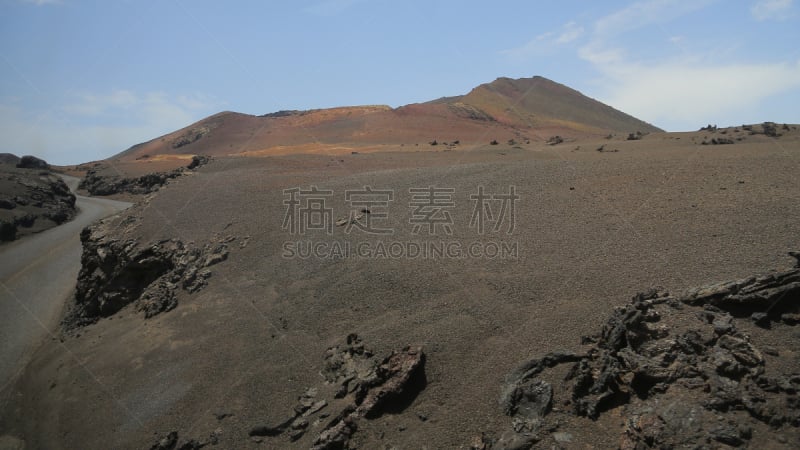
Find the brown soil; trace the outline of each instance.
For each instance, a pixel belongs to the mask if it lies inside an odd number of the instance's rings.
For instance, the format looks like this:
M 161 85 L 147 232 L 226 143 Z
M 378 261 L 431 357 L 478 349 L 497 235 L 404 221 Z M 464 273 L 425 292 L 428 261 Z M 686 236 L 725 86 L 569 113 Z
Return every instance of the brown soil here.
M 800 132 L 795 129 L 776 139 L 731 129 L 725 136 L 736 140 L 734 145 L 700 145 L 721 132 L 652 133 L 639 140 L 584 138 L 555 145 L 462 145 L 449 151 L 421 143 L 418 151 L 287 155 L 254 157 L 219 157 L 190 176 L 182 177 L 107 224 L 118 240 L 135 239 L 140 245 L 171 238 L 198 245 L 223 240 L 230 250 L 226 260 L 212 266 L 208 286 L 195 293 L 177 290 L 177 308 L 147 319 L 133 305 L 59 340 L 44 342 L 13 393 L 15 400 L 1 419 L 3 433 L 24 439 L 30 448 L 147 448 L 174 431 L 179 441 L 218 442 L 219 448 L 309 448 L 325 426 L 320 416 L 339 407 L 323 374 L 326 350 L 344 343 L 353 332 L 378 356 L 411 345 L 425 351 L 425 386 L 402 409 L 359 421 L 349 445 L 361 448 L 467 448 L 478 435 L 497 436 L 511 424 L 498 402 L 505 377 L 522 362 L 559 350 L 582 353 L 581 336 L 595 334 L 618 305 L 626 304 L 633 294 L 658 285 L 671 292 L 787 267 L 786 252 L 800 248 Z M 334 220 L 348 215 L 343 193 L 349 189 L 393 189 L 395 196 L 381 225 L 395 229 L 392 237 L 377 238 L 334 226 L 331 235 L 315 231 L 298 238 L 281 228 L 285 212 L 283 189 L 312 186 L 333 190 Z M 519 244 L 518 258 L 371 259 L 367 258 L 283 258 L 283 242 L 299 240 L 323 242 L 407 241 L 505 242 Z M 409 188 L 453 187 L 453 235 L 412 235 Z M 493 194 L 514 185 L 519 196 L 514 234 L 488 231 L 482 236 L 468 226 L 472 212 L 470 197 L 480 185 Z M 595 420 L 577 417 L 560 428 L 571 437 L 566 448 L 613 448 L 621 444 L 623 425 L 620 409 L 612 409 Z M 276 437 L 248 435 L 257 426 L 280 424 L 311 389 L 330 404 L 311 416 L 305 433 L 293 443 L 287 433 Z M 784 363 L 800 369 L 797 326 L 778 324 L 769 330 L 742 325 L 745 331 L 778 349 Z M 753 441 L 792 449 L 789 429 L 778 427 Z

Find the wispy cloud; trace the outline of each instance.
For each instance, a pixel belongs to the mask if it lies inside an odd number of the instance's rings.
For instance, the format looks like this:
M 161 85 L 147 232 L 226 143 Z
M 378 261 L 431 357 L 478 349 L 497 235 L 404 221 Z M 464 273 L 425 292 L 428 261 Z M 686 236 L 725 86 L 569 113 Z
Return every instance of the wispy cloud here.
M 781 20 L 787 18 L 788 14 L 792 8 L 793 0 L 759 0 L 751 7 L 751 13 L 755 19 L 760 21 L 769 20 Z
M 501 51 L 502 54 L 515 59 L 526 59 L 533 56 L 549 53 L 561 46 L 572 43 L 582 37 L 585 32 L 584 28 L 573 21 L 563 24 L 560 30 L 553 32 L 548 32 L 538 35 L 530 41 L 519 47 Z
M 594 23 L 594 30 L 596 37 L 605 37 L 628 32 L 656 24 L 669 22 L 692 12 L 705 8 L 719 0 L 696 0 L 689 2 L 682 0 L 648 0 L 633 3 L 627 7 L 601 18 Z
M 657 24 L 666 24 L 710 6 L 715 0 L 688 2 L 670 0 L 651 0 L 638 2 L 596 20 L 586 43 L 578 51 L 578 56 L 592 65 L 602 76 L 596 80 L 602 101 L 644 120 L 673 129 L 693 129 L 698 123 L 732 121 L 745 116 L 768 97 L 800 88 L 800 61 L 749 62 L 745 60 L 721 62 L 712 55 L 685 44 L 686 38 L 671 36 L 666 39 L 674 45 L 680 44 L 680 53 L 676 55 L 663 54 L 645 61 L 643 56 L 631 56 L 631 37 L 636 35 L 634 31 Z M 761 3 L 788 3 L 784 0 L 775 0 Z M 772 12 L 779 8 L 773 4 Z
M 738 118 L 745 120 L 741 112 L 754 109 L 764 99 L 788 90 L 800 88 L 800 63 L 749 64 L 745 63 L 717 65 L 698 65 L 688 61 L 671 61 L 656 65 L 643 65 L 635 63 L 625 63 L 602 67 L 608 82 L 604 100 L 616 107 L 652 122 L 674 124 L 688 129 L 706 122 L 733 124 Z
M 69 95 L 66 103 L 45 112 L 32 113 L 10 104 L 0 104 L 0 135 L 5 136 L 0 146 L 0 152 L 10 152 L 18 154 L 35 154 L 57 164 L 71 164 L 105 158 L 138 143 L 183 127 L 216 111 L 222 104 L 201 94 L 174 96 L 159 92 L 138 93 L 128 90 L 115 90 L 110 92 L 98 93 L 83 92 Z

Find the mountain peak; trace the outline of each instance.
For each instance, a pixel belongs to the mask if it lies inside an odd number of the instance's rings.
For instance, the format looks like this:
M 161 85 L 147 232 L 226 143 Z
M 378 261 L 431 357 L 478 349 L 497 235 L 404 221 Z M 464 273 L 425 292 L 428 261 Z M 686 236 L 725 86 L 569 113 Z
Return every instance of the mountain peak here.
M 522 132 L 537 135 L 605 136 L 609 133 L 652 132 L 661 130 L 591 98 L 571 88 L 541 76 L 517 79 L 502 77 L 474 88 L 465 95 L 442 98 L 425 103 L 407 105 L 394 109 L 384 105 L 367 105 L 298 111 L 288 110 L 257 116 L 227 111 L 218 113 L 174 132 L 130 148 L 116 157 L 126 159 L 146 159 L 156 155 L 221 154 L 269 154 L 314 152 L 326 148 L 344 151 L 350 148 L 416 145 L 438 139 L 480 144 L 489 135 L 509 138 Z

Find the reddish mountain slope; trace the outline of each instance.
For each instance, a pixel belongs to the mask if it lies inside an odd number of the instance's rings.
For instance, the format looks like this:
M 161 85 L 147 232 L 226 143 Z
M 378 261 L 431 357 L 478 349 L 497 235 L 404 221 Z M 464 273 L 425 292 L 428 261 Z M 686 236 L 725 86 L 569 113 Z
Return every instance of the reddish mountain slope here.
M 328 152 L 348 152 L 356 149 L 369 151 L 408 145 L 422 145 L 434 140 L 441 142 L 459 141 L 463 144 L 484 144 L 494 139 L 503 140 L 514 138 L 541 140 L 555 134 L 580 137 L 605 135 L 610 132 L 661 131 L 655 127 L 614 109 L 565 86 L 540 77 L 514 80 L 502 78 L 480 86 L 463 96 L 445 98 L 426 103 L 408 105 L 393 109 L 387 106 L 361 106 L 302 111 L 284 111 L 258 116 L 229 112 L 218 113 L 180 130 L 130 148 L 113 158 L 124 160 L 150 159 L 172 155 L 208 154 L 212 155 L 245 154 L 249 155 Z

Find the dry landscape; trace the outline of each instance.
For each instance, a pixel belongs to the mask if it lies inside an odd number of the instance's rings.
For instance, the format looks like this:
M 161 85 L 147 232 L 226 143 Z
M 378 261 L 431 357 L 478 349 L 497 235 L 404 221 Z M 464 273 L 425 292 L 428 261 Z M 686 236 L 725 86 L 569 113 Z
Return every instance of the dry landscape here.
M 520 80 L 498 79 L 461 96 L 395 108 L 372 106 L 281 112 L 256 117 L 226 111 L 98 162 L 59 169 L 85 178 L 78 193 L 135 201 L 135 205 L 84 230 L 80 275 L 59 325 L 39 347 L 16 384 L 3 390 L 0 448 L 228 449 L 325 448 L 795 448 L 800 439 L 800 255 L 800 125 L 767 122 L 669 134 L 559 84 L 538 77 Z

